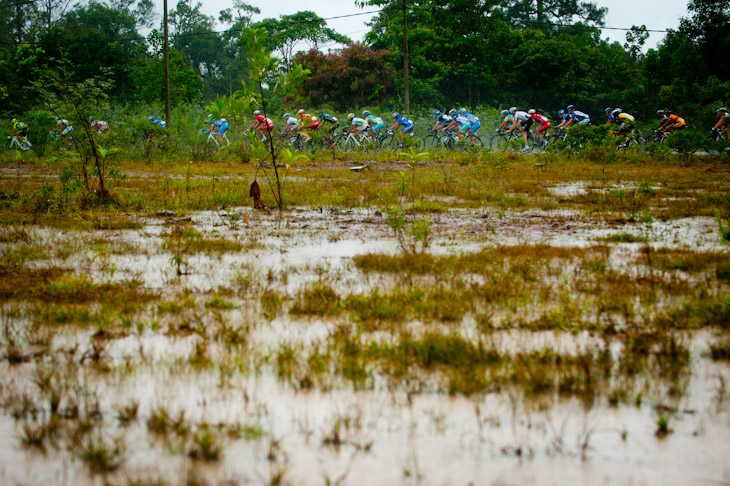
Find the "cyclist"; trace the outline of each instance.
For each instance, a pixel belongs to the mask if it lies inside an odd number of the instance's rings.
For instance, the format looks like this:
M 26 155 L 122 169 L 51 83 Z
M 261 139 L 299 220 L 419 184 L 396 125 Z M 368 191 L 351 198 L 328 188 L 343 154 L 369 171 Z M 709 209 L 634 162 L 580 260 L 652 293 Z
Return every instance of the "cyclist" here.
M 661 110 L 661 109 L 657 111 L 657 117 L 661 119 L 660 124 L 658 128 L 659 131 L 666 131 L 672 133 L 677 130 L 681 130 L 687 127 L 685 120 L 677 115 L 668 110 Z
M 448 130 L 453 130 L 461 141 L 465 141 L 463 133 L 469 131 L 471 125 L 467 117 L 461 114 L 454 109 L 449 110 L 449 115 L 452 116 L 452 120 L 450 124 L 445 128 Z
M 481 126 L 479 118 L 474 115 L 470 113 L 464 108 L 459 108 L 459 115 L 463 116 L 469 121 L 468 135 L 471 141 L 474 142 L 474 138 L 477 131 Z
M 399 112 L 394 112 L 391 117 L 395 120 L 395 124 L 390 128 L 391 131 L 401 127 L 401 133 L 399 136 L 401 143 L 403 143 L 403 134 L 412 133 L 415 127 L 414 123 L 410 119 L 406 117 L 401 116 Z
M 298 113 L 299 119 L 305 140 L 307 140 L 311 137 L 306 136 L 306 132 L 310 131 L 314 131 L 318 129 L 320 125 L 320 121 L 317 117 L 305 112 L 304 108 L 297 111 Z
M 253 123 L 249 128 L 248 131 L 256 130 L 261 138 L 262 140 L 266 140 L 268 136 L 274 127 L 272 120 L 264 116 L 258 109 L 253 112 L 255 119 Z
M 569 116 L 564 109 L 560 109 L 557 113 L 558 117 L 561 121 L 561 122 L 558 126 L 554 127 L 562 131 L 566 127 L 569 120 Z
M 69 143 L 71 141 L 66 137 L 69 136 L 70 138 L 70 135 L 74 130 L 68 121 L 57 116 L 56 121 L 57 125 L 56 132 L 60 135 L 61 139 Z
M 569 105 L 566 109 L 568 115 L 568 119 L 566 125 L 565 123 L 565 128 L 575 125 L 588 125 L 590 122 L 590 117 L 586 114 L 580 111 L 576 110 L 574 105 Z
M 316 113 L 319 119 L 321 124 L 327 123 L 331 128 L 325 132 L 325 136 L 330 142 L 334 139 L 332 135 L 336 129 L 339 125 L 338 119 L 334 116 L 329 114 L 324 113 L 321 109 Z
M 611 111 L 609 117 L 610 123 L 616 125 L 617 127 L 614 131 L 615 136 L 616 135 L 622 134 L 627 135 L 632 134 L 634 129 L 635 119 L 632 115 L 623 112 L 622 108 L 616 108 Z
M 92 129 L 98 129 L 97 134 L 101 135 L 105 133 L 109 130 L 109 127 L 107 122 L 102 120 L 97 120 L 92 116 L 89 121 L 90 121 L 90 125 Z
M 166 129 L 166 121 L 157 119 L 156 118 L 155 116 L 149 116 L 148 118 L 152 125 L 157 125 L 164 129 Z
M 447 114 L 442 114 L 439 109 L 432 110 L 432 115 L 434 115 L 435 123 L 434 127 L 432 128 L 432 132 L 439 131 L 444 134 L 445 127 L 452 123 L 453 118 Z
M 373 141 L 374 142 L 378 134 L 377 132 L 384 127 L 384 123 L 381 117 L 378 117 L 370 114 L 370 113 L 367 109 L 361 113 L 366 120 L 371 130 L 371 134 L 370 135 Z
M 716 110 L 716 115 L 718 119 L 717 123 L 714 126 L 712 130 L 714 131 L 723 130 L 726 132 L 730 129 L 730 115 L 726 107 L 722 107 Z
M 285 120 L 285 128 L 282 134 L 291 136 L 295 135 L 297 130 L 299 127 L 299 123 L 296 117 L 292 116 L 288 111 L 283 117 Z
M 527 112 L 519 110 L 515 107 L 510 107 L 509 112 L 514 118 L 511 126 L 507 131 L 507 133 L 511 133 L 519 124 L 519 126 L 524 144 L 523 150 L 530 150 L 527 141 L 529 131 L 534 122 L 532 116 Z
M 11 140 L 16 137 L 23 138 L 27 136 L 29 130 L 28 125 L 23 122 L 13 118 L 12 121 L 12 127 L 10 137 Z
M 496 132 L 500 132 L 505 129 L 508 125 L 511 125 L 514 119 L 514 115 L 510 114 L 509 110 L 502 110 L 501 115 L 503 121 L 497 129 L 495 129 Z
M 354 113 L 349 113 L 347 116 L 350 121 L 350 126 L 347 131 L 347 134 L 353 133 L 357 132 L 357 135 L 362 139 L 365 135 L 365 133 L 369 126 L 367 120 L 363 118 L 355 117 Z
M 537 136 L 544 141 L 544 134 L 551 126 L 550 120 L 546 117 L 537 113 L 535 109 L 529 109 L 528 113 L 536 124 L 540 125 L 536 132 Z

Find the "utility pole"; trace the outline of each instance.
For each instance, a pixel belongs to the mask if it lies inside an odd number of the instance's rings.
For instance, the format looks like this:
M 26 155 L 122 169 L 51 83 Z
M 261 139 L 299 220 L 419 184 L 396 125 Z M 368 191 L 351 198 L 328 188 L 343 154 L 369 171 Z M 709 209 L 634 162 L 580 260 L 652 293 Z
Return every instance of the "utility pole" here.
M 406 115 L 410 115 L 409 108 L 409 62 L 408 49 L 407 26 L 407 17 L 406 0 L 403 0 L 402 8 L 403 18 L 403 45 L 404 63 L 403 67 L 404 75 L 404 111 Z
M 164 0 L 164 17 L 163 21 L 164 25 L 164 78 L 165 100 L 165 121 L 168 129 L 170 126 L 170 100 L 169 69 L 168 24 L 168 17 L 167 0 Z

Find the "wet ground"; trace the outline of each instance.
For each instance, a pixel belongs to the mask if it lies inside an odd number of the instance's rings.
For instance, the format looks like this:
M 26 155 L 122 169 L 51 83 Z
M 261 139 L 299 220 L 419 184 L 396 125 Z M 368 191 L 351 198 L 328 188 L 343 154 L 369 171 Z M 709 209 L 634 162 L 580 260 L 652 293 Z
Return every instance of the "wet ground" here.
M 29 266 L 63 266 L 96 282 L 116 283 L 133 280 L 156 300 L 131 314 L 133 322 L 119 324 L 125 313 L 113 314 L 108 322 L 33 327 L 42 320 L 30 301 L 3 300 L 4 346 L 17 334 L 31 359 L 13 363 L 8 352 L 0 366 L 0 485 L 234 484 L 605 485 L 730 485 L 730 402 L 725 388 L 730 378 L 729 362 L 709 360 L 708 350 L 717 333 L 712 328 L 681 334 L 691 354 L 682 394 L 674 395 L 661 386 L 636 403 L 611 404 L 604 400 L 586 401 L 553 393 L 531 395 L 519 386 L 500 386 L 475 394 L 445 393 L 437 386 L 413 392 L 406 377 L 400 382 L 376 375 L 364 390 L 337 376 L 326 384 L 303 388 L 282 377 L 275 364 L 283 346 L 304 350 L 326 341 L 348 317 L 299 317 L 280 311 L 273 319 L 263 318 L 257 295 L 271 290 L 292 299 L 314 282 L 326 282 L 342 294 L 362 294 L 393 285 L 393 276 L 364 274 L 353 265 L 353 256 L 371 253 L 399 254 L 402 250 L 382 214 L 375 210 L 318 210 L 299 208 L 284 212 L 252 212 L 248 207 L 141 219 L 141 230 L 81 231 L 29 228 L 21 241 L 2 240 L 4 252 L 28 244 L 47 253 Z M 653 247 L 703 252 L 724 252 L 713 218 L 688 218 L 666 222 L 624 223 L 588 217 L 576 211 L 529 211 L 453 210 L 428 216 L 434 233 L 428 252 L 435 255 L 462 255 L 497 246 L 534 245 L 589 249 L 615 234 L 629 234 L 652 242 Z M 486 340 L 510 354 L 545 348 L 565 355 L 609 345 L 611 353 L 621 354 L 622 344 L 592 332 L 509 330 L 491 332 Z M 645 242 L 612 244 L 606 264 L 631 275 Z M 96 436 L 107 451 L 117 443 L 123 444 L 117 463 L 103 471 L 92 469 L 88 444 Z M 76 402 L 78 416 L 52 411 L 47 392 L 39 383 L 46 373 L 63 385 L 59 411 Z M 238 347 L 210 337 L 204 330 L 224 325 L 245 330 L 245 346 Z M 28 444 L 26 427 L 46 425 L 57 419 L 59 432 L 40 447 Z M 236 242 L 240 248 L 222 252 L 191 251 L 192 240 L 202 237 Z M 449 331 L 470 338 L 479 334 L 474 318 L 468 314 Z M 155 302 L 196 300 L 188 311 L 166 315 Z M 164 409 L 170 418 L 164 431 L 153 431 L 151 418 Z M 139 409 L 127 425 L 119 420 L 119 408 L 136 403 Z M 550 189 L 559 194 L 580 194 L 585 184 Z M 174 228 L 194 228 L 198 237 L 179 236 Z M 210 305 L 212 295 L 221 295 L 230 306 Z M 99 303 L 83 304 L 92 313 L 100 309 Z M 204 355 L 205 364 L 195 364 L 196 355 Z M 426 324 L 412 321 L 415 330 Z

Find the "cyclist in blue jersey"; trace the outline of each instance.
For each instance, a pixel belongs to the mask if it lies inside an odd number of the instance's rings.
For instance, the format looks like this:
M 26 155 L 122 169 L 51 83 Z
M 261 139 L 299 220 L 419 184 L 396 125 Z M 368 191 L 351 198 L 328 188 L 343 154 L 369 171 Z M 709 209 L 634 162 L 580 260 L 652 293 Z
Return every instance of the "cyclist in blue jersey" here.
M 574 105 L 569 105 L 566 109 L 569 118 L 565 126 L 567 128 L 574 125 L 588 125 L 590 122 L 590 117 L 586 114 L 580 111 L 576 110 Z
M 403 134 L 413 132 L 415 127 L 413 122 L 409 119 L 407 117 L 401 116 L 399 112 L 394 112 L 391 117 L 395 120 L 395 124 L 389 130 L 395 130 L 399 127 L 401 127 L 401 134 L 398 135 L 402 144 L 403 142 Z
M 452 121 L 452 117 L 446 114 L 442 114 L 438 109 L 432 110 L 432 115 L 434 115 L 435 123 L 434 128 L 433 126 L 432 131 L 438 131 L 444 133 L 445 127 L 449 125 Z
M 479 118 L 472 114 L 468 112 L 464 107 L 459 110 L 459 114 L 467 119 L 470 125 L 468 131 L 468 135 L 471 141 L 474 142 L 474 137 L 477 131 L 481 126 Z
M 364 110 L 362 114 L 371 130 L 370 135 L 374 143 L 376 138 L 378 130 L 382 129 L 384 126 L 384 121 L 379 117 L 370 114 L 369 110 Z
M 454 130 L 460 140 L 464 142 L 464 133 L 468 133 L 471 125 L 468 119 L 462 113 L 457 112 L 454 108 L 448 112 L 453 118 L 451 123 L 446 127 L 447 129 Z
M 511 114 L 509 110 L 502 110 L 501 115 L 503 121 L 497 129 L 495 129 L 495 132 L 500 132 L 505 129 L 508 125 L 511 125 L 514 120 L 514 116 Z

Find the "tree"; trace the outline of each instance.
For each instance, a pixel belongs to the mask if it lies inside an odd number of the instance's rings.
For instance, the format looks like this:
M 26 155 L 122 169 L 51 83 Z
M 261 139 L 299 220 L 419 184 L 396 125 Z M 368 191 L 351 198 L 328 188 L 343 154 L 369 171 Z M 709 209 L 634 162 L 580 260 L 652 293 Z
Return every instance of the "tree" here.
M 302 99 L 303 104 L 314 106 L 330 105 L 341 111 L 357 106 L 378 105 L 386 102 L 394 95 L 393 70 L 387 64 L 390 53 L 384 50 L 376 51 L 360 43 L 354 43 L 338 51 L 326 54 L 314 49 L 296 56 L 293 61 L 311 72 L 311 76 L 299 89 L 299 95 Z
M 306 42 L 311 49 L 318 49 L 326 42 L 333 42 L 341 44 L 348 44 L 352 42 L 349 38 L 336 32 L 330 28 L 326 27 L 326 21 L 311 11 L 302 11 L 289 15 L 281 15 L 278 19 L 268 18 L 256 23 L 253 27 L 266 29 L 268 35 L 267 46 L 270 50 L 280 53 L 285 68 L 290 65 L 294 54 L 294 47 L 301 42 Z
M 131 82 L 130 75 L 135 60 L 138 56 L 138 47 L 144 46 L 144 38 L 137 33 L 135 18 L 128 12 L 112 9 L 100 3 L 91 1 L 88 5 L 76 7 L 70 12 L 54 27 L 41 35 L 40 46 L 44 51 L 47 59 L 65 59 L 73 65 L 71 81 L 78 81 L 98 75 L 102 68 L 111 68 L 116 97 L 129 96 L 134 86 Z
M 568 25 L 578 21 L 602 26 L 608 8 L 599 8 L 595 3 L 575 0 L 504 0 L 499 2 L 503 10 L 505 20 L 511 25 L 520 29 L 528 28 L 539 29 L 549 35 L 555 34 L 560 26 Z
M 158 102 L 164 102 L 164 74 L 163 49 L 163 39 L 159 31 L 154 30 L 147 36 L 153 51 L 144 59 L 136 61 L 132 75 L 133 80 L 136 87 L 133 98 L 137 101 L 149 103 Z M 182 103 L 202 100 L 204 88 L 200 75 L 188 65 L 183 54 L 175 49 L 170 49 L 170 96 L 172 105 L 178 105 Z

